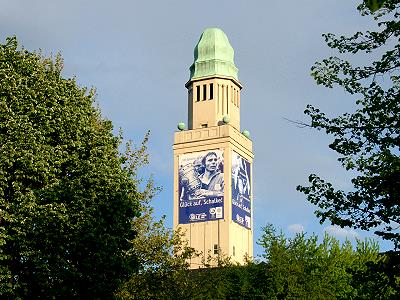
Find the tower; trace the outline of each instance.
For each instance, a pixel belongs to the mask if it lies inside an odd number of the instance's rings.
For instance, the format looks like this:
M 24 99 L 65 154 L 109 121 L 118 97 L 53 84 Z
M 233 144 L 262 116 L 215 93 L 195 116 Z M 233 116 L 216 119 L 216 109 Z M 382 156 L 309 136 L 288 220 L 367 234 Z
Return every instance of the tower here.
M 245 255 L 253 256 L 252 191 L 252 143 L 247 132 L 240 133 L 240 110 L 241 104 L 240 93 L 242 86 L 238 79 L 238 70 L 234 63 L 234 52 L 225 33 L 217 28 L 209 28 L 203 32 L 194 50 L 194 61 L 190 68 L 190 79 L 185 85 L 188 90 L 188 129 L 184 131 L 181 123 L 180 131 L 174 133 L 174 228 L 181 227 L 190 246 L 201 252 L 206 256 L 228 255 L 236 262 L 243 263 Z M 202 257 L 190 260 L 191 268 L 202 267 Z

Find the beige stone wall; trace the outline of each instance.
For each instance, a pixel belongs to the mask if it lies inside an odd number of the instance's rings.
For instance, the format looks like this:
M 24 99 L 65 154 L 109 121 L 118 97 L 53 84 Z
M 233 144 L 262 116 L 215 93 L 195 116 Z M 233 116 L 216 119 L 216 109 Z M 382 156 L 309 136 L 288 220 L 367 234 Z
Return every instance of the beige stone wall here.
M 232 221 L 231 168 L 232 161 L 231 156 L 233 150 L 249 161 L 252 169 L 253 156 L 252 149 L 252 142 L 241 134 L 236 127 L 231 124 L 216 126 L 210 126 L 206 128 L 198 128 L 190 130 L 175 132 L 173 149 L 174 153 L 174 228 L 180 227 L 184 230 L 186 238 L 190 246 L 202 252 L 206 257 L 209 252 L 213 255 L 214 245 L 218 245 L 222 253 L 229 256 L 237 262 L 242 263 L 245 255 L 253 256 L 253 227 L 249 230 Z M 178 224 L 179 202 L 179 185 L 178 181 L 179 155 L 196 152 L 213 150 L 214 149 L 219 149 L 224 151 L 224 180 L 225 184 L 224 193 L 224 219 L 219 220 L 187 224 Z M 202 266 L 201 258 L 191 260 L 191 268 L 197 268 Z M 233 247 L 235 247 L 235 255 L 233 255 Z M 253 210 L 253 200 L 251 204 Z M 251 215 L 253 221 L 253 211 Z
M 238 130 L 240 130 L 240 95 L 241 85 L 237 82 L 229 78 L 212 77 L 196 80 L 187 84 L 188 92 L 188 126 L 189 129 L 196 129 L 206 127 L 204 126 L 211 127 L 219 125 L 225 115 L 231 118 L 230 124 Z

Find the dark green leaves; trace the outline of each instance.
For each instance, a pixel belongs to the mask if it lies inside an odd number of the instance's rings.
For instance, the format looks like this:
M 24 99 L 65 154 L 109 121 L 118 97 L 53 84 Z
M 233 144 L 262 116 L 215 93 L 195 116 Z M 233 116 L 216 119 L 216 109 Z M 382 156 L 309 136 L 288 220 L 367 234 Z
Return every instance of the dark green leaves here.
M 121 138 L 113 135 L 111 122 L 102 118 L 98 109 L 93 107 L 94 91 L 79 87 L 73 79 L 61 78 L 62 60 L 59 55 L 54 60 L 23 49 L 19 50 L 16 38 L 8 38 L 5 45 L 0 45 L 0 294 L 6 298 L 82 298 L 87 299 L 110 298 L 121 282 L 137 268 L 134 255 L 128 257 L 126 253 L 131 247 L 129 242 L 135 234 L 132 222 L 138 213 L 140 200 L 147 196 L 138 190 L 138 180 L 133 171 L 140 165 L 144 147 L 125 153 L 123 166 L 119 149 Z
M 357 97 L 355 110 L 335 117 L 329 117 L 318 109 L 309 105 L 304 113 L 311 118 L 310 126 L 324 131 L 333 138 L 329 147 L 340 155 L 338 160 L 346 170 L 353 171 L 354 177 L 351 181 L 354 188 L 347 192 L 338 190 L 314 174 L 309 177 L 310 186 L 296 188 L 307 195 L 308 200 L 319 207 L 316 214 L 322 222 L 328 220 L 334 224 L 368 230 L 372 229 L 385 239 L 390 240 L 397 246 L 400 241 L 400 196 L 399 192 L 400 180 L 400 103 L 398 78 L 400 74 L 400 24 L 398 10 L 400 6 L 399 0 L 389 0 L 385 1 L 366 1 L 358 8 L 365 13 L 367 8 L 376 13 L 374 16 L 380 30 L 359 32 L 349 37 L 323 34 L 329 47 L 338 50 L 339 54 L 348 53 L 356 55 L 362 54 L 371 62 L 365 66 L 354 66 L 348 61 L 335 57 L 331 57 L 316 63 L 311 69 L 311 73 L 317 83 L 330 88 L 339 86 L 349 93 Z

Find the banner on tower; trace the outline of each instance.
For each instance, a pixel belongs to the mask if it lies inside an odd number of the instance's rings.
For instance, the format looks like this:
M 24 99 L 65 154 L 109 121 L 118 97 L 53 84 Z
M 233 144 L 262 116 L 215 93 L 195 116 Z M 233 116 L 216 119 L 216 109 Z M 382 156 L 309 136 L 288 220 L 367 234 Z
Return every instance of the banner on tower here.
M 179 172 L 178 176 L 179 184 L 179 224 L 185 224 L 223 219 L 224 215 L 223 209 L 224 195 L 224 166 L 223 150 L 215 150 L 198 152 L 179 155 Z
M 234 151 L 232 149 L 232 216 L 232 220 L 242 226 L 249 229 L 251 228 L 251 171 L 249 162 Z

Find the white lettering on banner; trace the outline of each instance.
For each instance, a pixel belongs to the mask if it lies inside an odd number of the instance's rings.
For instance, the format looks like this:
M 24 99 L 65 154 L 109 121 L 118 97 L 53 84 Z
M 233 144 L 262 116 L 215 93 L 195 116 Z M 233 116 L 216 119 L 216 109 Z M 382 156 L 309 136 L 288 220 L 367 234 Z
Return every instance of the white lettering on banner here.
M 181 201 L 179 205 L 181 207 L 191 207 L 192 206 L 192 202 L 182 201 Z
M 250 228 L 251 226 L 251 218 L 247 216 L 245 216 L 245 223 L 246 227 Z
M 248 213 L 251 213 L 251 209 L 243 204 L 243 203 L 238 202 L 234 200 L 232 202 L 233 205 L 238 207 Z
M 193 213 L 189 215 L 190 222 L 191 221 L 200 221 L 205 220 L 207 215 L 205 214 L 207 213 L 203 213 L 195 214 Z
M 209 199 L 205 199 L 203 203 L 204 204 L 210 204 L 221 203 L 223 202 L 223 198 L 213 198 Z
M 240 216 L 237 214 L 236 215 L 236 219 L 238 223 L 243 224 L 244 224 L 244 218 Z
M 199 206 L 203 205 L 214 204 L 223 203 L 223 198 L 211 198 L 213 199 L 208 199 L 193 201 L 180 201 L 180 203 L 179 205 L 181 208 Z
M 193 204 L 193 206 L 198 206 L 202 204 L 201 200 L 197 200 L 199 201 L 194 201 Z

